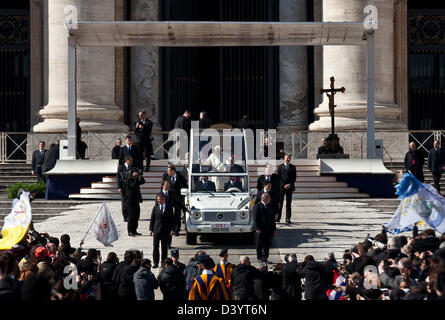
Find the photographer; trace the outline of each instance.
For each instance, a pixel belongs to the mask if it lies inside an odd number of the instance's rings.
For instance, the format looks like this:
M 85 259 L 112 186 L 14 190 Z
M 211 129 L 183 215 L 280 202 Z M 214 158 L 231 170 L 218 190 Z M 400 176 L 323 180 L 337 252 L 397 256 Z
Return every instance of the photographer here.
M 147 113 L 144 109 L 143 111 L 139 112 L 139 116 L 140 120 L 136 124 L 135 134 L 139 141 L 139 145 L 140 151 L 144 154 L 146 161 L 146 166 L 145 171 L 150 171 L 151 156 L 154 154 L 153 151 L 152 141 L 153 139 L 152 134 L 153 122 L 147 118 Z
M 144 179 L 140 170 L 135 170 L 128 178 L 126 182 L 126 194 L 125 205 L 127 210 L 128 218 L 128 223 L 127 227 L 129 236 L 137 236 L 142 235 L 137 232 L 139 217 L 140 219 L 140 203 L 142 203 L 142 198 L 140 190 L 140 185 L 145 184 L 145 179 Z

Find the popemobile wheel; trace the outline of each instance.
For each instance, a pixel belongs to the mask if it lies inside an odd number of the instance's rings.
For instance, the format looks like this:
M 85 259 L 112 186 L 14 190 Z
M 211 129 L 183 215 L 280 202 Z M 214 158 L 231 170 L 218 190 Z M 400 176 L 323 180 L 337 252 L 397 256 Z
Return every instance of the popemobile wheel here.
M 191 233 L 186 230 L 186 244 L 189 245 L 196 245 L 197 243 L 197 235 L 195 233 Z

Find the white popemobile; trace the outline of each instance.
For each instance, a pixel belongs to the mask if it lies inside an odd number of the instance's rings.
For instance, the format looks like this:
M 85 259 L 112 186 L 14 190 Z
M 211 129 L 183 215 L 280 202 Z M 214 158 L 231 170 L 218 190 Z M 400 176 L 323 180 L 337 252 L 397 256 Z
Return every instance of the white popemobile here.
M 212 150 L 211 154 L 204 155 L 202 151 L 205 147 L 195 139 L 191 139 L 189 157 L 192 164 L 188 173 L 188 189 L 181 189 L 181 193 L 185 198 L 186 206 L 191 211 L 186 213 L 185 227 L 186 231 L 186 243 L 190 245 L 196 244 L 198 235 L 220 233 L 229 234 L 245 234 L 249 241 L 253 241 L 253 219 L 251 215 L 251 210 L 257 190 L 253 189 L 249 191 L 248 166 L 245 156 L 246 145 L 245 130 L 241 134 L 237 135 L 229 131 L 234 137 L 228 137 L 226 132 L 224 133 L 225 139 L 231 139 L 232 147 L 237 136 L 244 150 L 238 156 L 244 158 L 235 164 L 232 152 L 228 153 L 221 150 L 222 143 L 215 137 L 209 142 L 212 148 L 207 147 L 208 151 Z M 198 148 L 199 152 L 194 151 L 194 143 Z M 192 128 L 191 136 L 194 137 Z

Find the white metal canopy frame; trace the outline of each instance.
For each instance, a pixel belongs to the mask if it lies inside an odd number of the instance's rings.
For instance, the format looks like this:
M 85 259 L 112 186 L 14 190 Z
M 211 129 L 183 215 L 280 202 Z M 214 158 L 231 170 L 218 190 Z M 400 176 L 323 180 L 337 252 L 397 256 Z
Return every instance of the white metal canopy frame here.
M 76 111 L 77 107 L 76 70 L 76 50 L 77 46 L 88 47 L 122 47 L 149 46 L 168 47 L 233 46 L 312 46 L 335 45 L 350 45 L 367 46 L 367 79 L 368 83 L 367 112 L 367 159 L 375 158 L 375 55 L 374 34 L 372 29 L 365 29 L 363 22 L 219 22 L 145 21 L 78 21 L 73 29 L 70 23 L 65 25 L 68 31 L 68 158 L 76 160 Z

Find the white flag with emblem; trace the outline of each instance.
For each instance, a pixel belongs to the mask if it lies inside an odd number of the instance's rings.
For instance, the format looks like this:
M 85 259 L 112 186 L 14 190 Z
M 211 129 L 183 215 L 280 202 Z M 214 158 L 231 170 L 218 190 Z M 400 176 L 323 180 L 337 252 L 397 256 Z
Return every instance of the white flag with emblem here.
M 93 220 L 91 229 L 93 234 L 95 235 L 97 240 L 106 246 L 111 246 L 112 243 L 119 239 L 119 234 L 113 220 L 111 215 L 104 201 L 95 219 Z
M 23 191 L 22 192 L 19 199 L 14 199 L 12 208 L 10 214 L 4 218 L 4 223 L 3 228 L 1 232 L 2 237 L 0 240 L 0 250 L 6 250 L 10 249 L 15 245 L 21 241 L 25 236 L 27 232 L 32 219 L 31 207 L 29 197 L 29 192 Z

